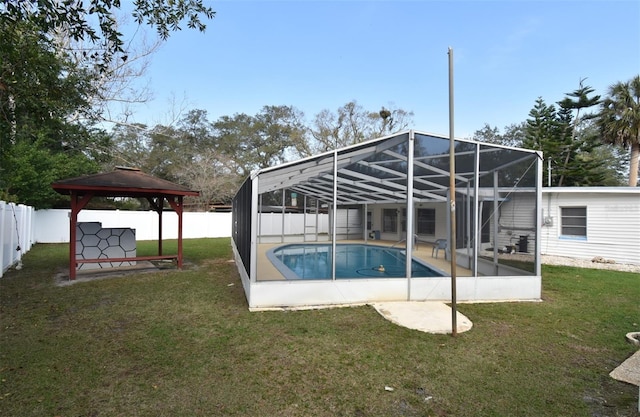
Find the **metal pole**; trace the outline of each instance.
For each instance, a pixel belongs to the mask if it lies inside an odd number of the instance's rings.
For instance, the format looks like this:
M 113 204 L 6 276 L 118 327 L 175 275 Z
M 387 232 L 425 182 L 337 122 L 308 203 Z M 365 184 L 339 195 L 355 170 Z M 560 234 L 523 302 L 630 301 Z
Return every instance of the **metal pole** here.
M 450 136 L 449 145 L 449 160 L 450 170 L 449 174 L 450 218 L 450 248 L 451 270 L 451 298 L 452 320 L 452 336 L 457 336 L 457 314 L 456 261 L 456 212 L 455 169 L 455 148 L 454 144 L 455 140 L 454 133 L 454 96 L 453 59 L 453 50 L 450 46 L 448 50 L 449 60 L 449 130 Z
M 337 228 L 337 204 L 338 182 L 337 175 L 338 177 L 338 155 L 337 148 L 334 149 L 333 174 L 333 194 L 332 207 L 330 212 L 333 214 L 332 219 L 332 258 L 331 267 L 332 271 L 331 275 L 331 279 L 334 280 L 336 279 L 336 250 L 337 242 L 336 244 Z

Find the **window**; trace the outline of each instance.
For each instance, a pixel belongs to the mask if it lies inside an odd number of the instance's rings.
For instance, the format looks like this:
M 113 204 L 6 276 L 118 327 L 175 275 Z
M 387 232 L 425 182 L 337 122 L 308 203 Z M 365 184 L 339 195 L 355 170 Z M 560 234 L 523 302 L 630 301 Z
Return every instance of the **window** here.
M 435 228 L 436 224 L 435 215 L 435 208 L 428 208 L 426 209 L 418 209 L 417 214 L 417 233 L 425 235 L 435 235 Z
M 561 207 L 561 235 L 575 237 L 587 237 L 587 212 L 586 207 Z
M 373 212 L 369 211 L 367 213 L 367 224 L 366 226 L 368 231 L 372 230 L 372 213 Z
M 397 223 L 398 213 L 396 209 L 383 209 L 383 232 L 396 233 L 397 231 Z

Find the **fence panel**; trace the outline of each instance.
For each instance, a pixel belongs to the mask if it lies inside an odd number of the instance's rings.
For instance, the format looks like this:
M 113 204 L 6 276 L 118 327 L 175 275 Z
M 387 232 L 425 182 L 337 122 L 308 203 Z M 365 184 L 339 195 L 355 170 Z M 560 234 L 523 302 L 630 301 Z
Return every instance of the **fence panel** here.
M 78 222 L 100 222 L 104 228 L 131 228 L 136 230 L 136 240 L 158 240 L 158 214 L 153 211 L 90 210 L 82 210 L 78 215 Z M 197 238 L 231 237 L 231 213 L 195 212 L 183 212 L 183 239 Z M 36 210 L 34 223 L 35 233 L 35 241 L 39 243 L 64 243 L 69 242 L 69 221 L 70 210 L 65 209 Z M 178 218 L 175 212 L 166 210 L 163 214 L 163 239 L 177 239 Z
M 34 211 L 32 207 L 20 204 L 8 203 L 0 200 L 0 277 L 2 277 L 5 271 L 14 265 L 19 264 L 23 255 L 31 249 L 33 242 L 33 217 Z

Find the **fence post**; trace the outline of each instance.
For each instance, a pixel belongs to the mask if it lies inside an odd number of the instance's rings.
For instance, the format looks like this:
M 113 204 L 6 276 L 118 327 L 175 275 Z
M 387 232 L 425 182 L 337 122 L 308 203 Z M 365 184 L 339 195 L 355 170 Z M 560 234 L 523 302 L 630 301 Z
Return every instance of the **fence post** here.
M 4 201 L 0 201 L 0 278 L 2 277 L 5 269 L 4 257 L 5 243 L 5 237 L 6 233 L 5 228 L 5 223 L 4 216 L 6 204 Z

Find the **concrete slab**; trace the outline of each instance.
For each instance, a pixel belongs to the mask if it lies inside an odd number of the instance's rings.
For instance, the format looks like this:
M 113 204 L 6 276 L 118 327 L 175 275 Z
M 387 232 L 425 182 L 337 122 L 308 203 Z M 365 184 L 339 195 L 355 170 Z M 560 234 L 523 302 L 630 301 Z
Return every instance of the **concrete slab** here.
M 611 372 L 610 375 L 613 378 L 633 385 L 640 386 L 640 350 L 637 351 L 620 365 Z
M 638 412 L 640 412 L 640 350 L 637 351 L 609 374 L 613 378 L 639 387 L 638 408 Z
M 138 261 L 136 265 L 108 268 L 83 270 L 77 271 L 75 280 L 70 280 L 68 268 L 56 274 L 55 279 L 56 286 L 69 286 L 77 283 L 94 281 L 99 280 L 136 274 L 156 272 L 170 269 L 175 271 L 177 268 L 175 262 L 161 261 L 156 262 L 142 261 Z M 186 269 L 186 262 L 182 267 Z
M 452 333 L 452 311 L 449 306 L 441 302 L 433 302 L 426 301 L 422 302 L 386 302 L 371 304 L 383 317 L 396 324 L 404 327 L 429 333 L 442 334 Z M 465 316 L 458 311 L 456 315 L 457 325 L 457 332 L 461 333 L 472 329 L 472 322 Z

